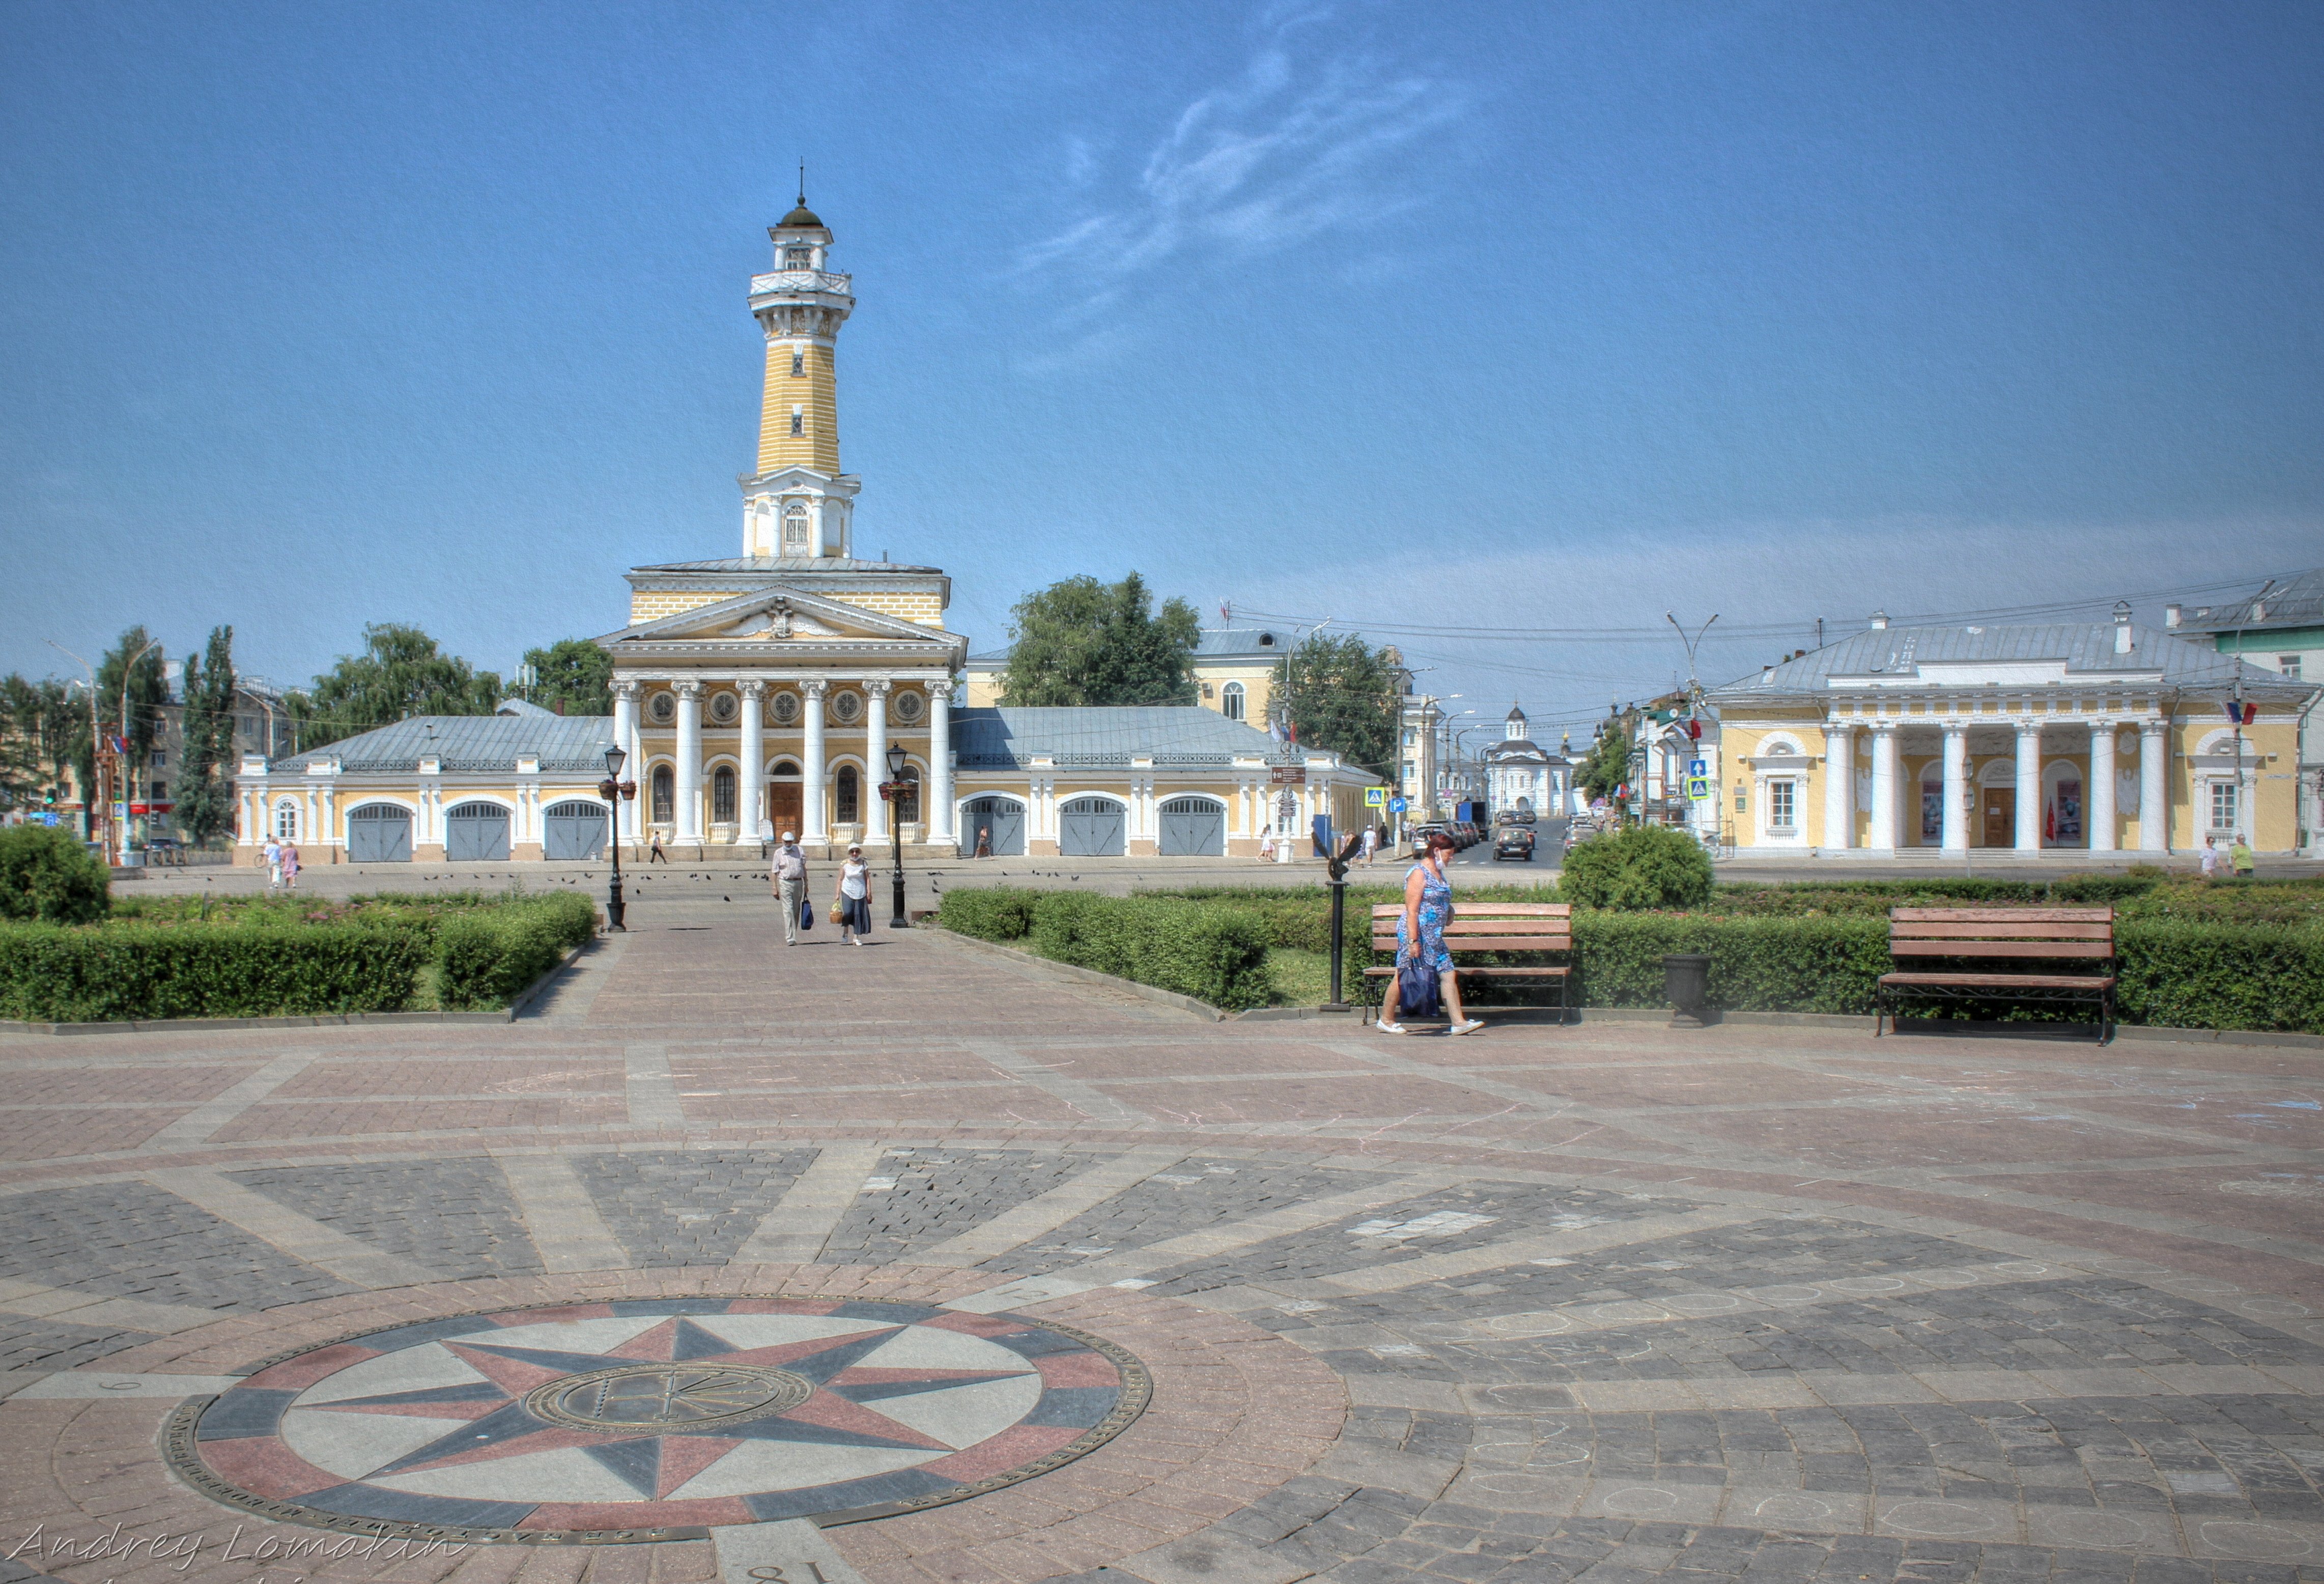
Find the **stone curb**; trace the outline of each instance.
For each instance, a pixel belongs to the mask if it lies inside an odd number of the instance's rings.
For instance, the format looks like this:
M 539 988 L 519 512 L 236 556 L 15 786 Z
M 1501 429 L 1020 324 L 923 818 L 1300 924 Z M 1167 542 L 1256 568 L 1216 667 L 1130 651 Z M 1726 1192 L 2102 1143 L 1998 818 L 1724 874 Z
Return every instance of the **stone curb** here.
M 429 1024 L 506 1024 L 522 1014 L 598 937 L 574 948 L 502 1009 L 484 1011 L 435 1011 L 244 1018 L 150 1019 L 62 1023 L 0 1021 L 0 1033 L 62 1036 L 126 1033 L 231 1031 L 360 1025 Z

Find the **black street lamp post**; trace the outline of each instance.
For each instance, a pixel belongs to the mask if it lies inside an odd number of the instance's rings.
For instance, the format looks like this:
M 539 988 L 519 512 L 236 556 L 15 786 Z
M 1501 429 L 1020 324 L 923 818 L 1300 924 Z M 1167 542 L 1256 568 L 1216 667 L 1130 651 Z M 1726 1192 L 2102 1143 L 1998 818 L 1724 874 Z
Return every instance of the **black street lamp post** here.
M 889 780 L 881 789 L 883 797 L 889 801 L 891 846 L 894 857 L 892 881 L 893 907 L 890 928 L 909 928 L 906 908 L 906 884 L 901 854 L 903 842 L 900 802 L 905 784 L 903 776 L 908 752 L 900 744 L 891 744 L 885 750 Z
M 607 799 L 609 814 L 609 850 L 613 860 L 607 911 L 610 929 L 625 932 L 625 900 L 622 890 L 619 858 L 619 812 L 623 795 L 634 796 L 634 788 L 621 782 L 620 774 L 627 757 L 623 750 L 616 744 L 606 749 L 604 759 L 609 775 L 599 785 L 600 793 Z

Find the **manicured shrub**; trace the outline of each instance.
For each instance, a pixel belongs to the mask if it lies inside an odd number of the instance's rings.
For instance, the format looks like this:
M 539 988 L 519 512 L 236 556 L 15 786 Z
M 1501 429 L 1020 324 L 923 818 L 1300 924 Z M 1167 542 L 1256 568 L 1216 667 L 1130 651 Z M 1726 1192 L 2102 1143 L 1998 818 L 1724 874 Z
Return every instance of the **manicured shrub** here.
M 60 924 L 88 924 L 102 919 L 107 912 L 110 869 L 66 830 L 44 826 L 21 825 L 0 829 L 0 918 Z
M 1267 1005 L 1270 996 L 1266 961 L 1271 934 L 1266 920 L 1252 913 L 1228 906 L 1152 898 L 1113 898 L 1084 892 L 1038 892 L 1031 934 L 1034 949 L 1044 956 L 1189 996 L 1222 1009 L 1238 1010 Z
M 401 1010 L 408 1005 L 429 948 L 424 934 L 344 924 L 279 928 L 218 926 L 166 929 L 115 925 L 74 927 L 33 924 L 0 926 L 0 1018 L 42 1022 L 334 1014 Z
M 1695 907 L 1710 896 L 1714 879 L 1710 856 L 1698 840 L 1666 827 L 1640 824 L 1582 844 L 1567 855 L 1560 879 L 1560 896 L 1574 903 L 1596 907 L 1630 910 Z
M 974 888 L 947 890 L 941 898 L 936 921 L 945 928 L 962 935 L 991 941 L 1006 942 L 1022 939 L 1031 932 L 1034 903 L 1041 893 L 1027 888 Z
M 436 929 L 438 999 L 447 1010 L 502 1008 L 595 933 L 595 905 L 587 898 L 569 891 L 443 918 Z
M 2314 926 L 2240 925 L 2168 919 L 2142 919 L 2116 924 L 2119 960 L 2118 1011 L 2124 1022 L 2181 1027 L 2324 1033 L 2324 930 Z

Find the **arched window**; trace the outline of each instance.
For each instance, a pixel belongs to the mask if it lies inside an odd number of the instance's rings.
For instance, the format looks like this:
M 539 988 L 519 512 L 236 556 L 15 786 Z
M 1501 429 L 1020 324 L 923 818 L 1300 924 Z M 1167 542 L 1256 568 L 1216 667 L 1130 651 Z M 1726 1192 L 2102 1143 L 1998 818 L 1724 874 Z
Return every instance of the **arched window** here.
M 287 800 L 278 805 L 275 815 L 274 834 L 278 840 L 294 842 L 299 839 L 300 812 L 297 803 Z
M 844 824 L 857 823 L 861 817 L 861 781 L 857 771 L 853 766 L 841 766 L 835 778 L 835 821 Z
M 895 800 L 895 818 L 898 823 L 920 821 L 920 773 L 917 767 L 907 765 L 902 773 L 904 787 Z
M 775 778 L 796 778 L 801 775 L 800 769 L 797 761 L 787 759 L 775 760 L 770 773 Z
M 787 554 L 795 549 L 804 554 L 808 539 L 807 529 L 808 514 L 805 502 L 793 501 L 785 509 L 783 518 L 783 548 Z
M 651 820 L 658 824 L 672 823 L 674 805 L 674 784 L 671 768 L 666 764 L 654 767 L 650 778 Z
M 1241 721 L 1245 718 L 1245 686 L 1239 682 L 1228 682 L 1222 690 L 1222 713 L 1228 720 Z
M 736 819 L 737 782 L 733 767 L 721 764 L 714 771 L 712 780 L 712 816 L 714 823 L 732 823 Z

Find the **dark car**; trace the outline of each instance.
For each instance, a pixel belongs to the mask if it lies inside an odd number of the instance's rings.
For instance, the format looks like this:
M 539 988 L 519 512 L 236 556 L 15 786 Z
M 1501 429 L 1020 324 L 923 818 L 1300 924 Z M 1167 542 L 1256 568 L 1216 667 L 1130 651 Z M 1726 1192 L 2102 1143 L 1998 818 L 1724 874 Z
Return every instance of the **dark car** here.
M 1514 858 L 1530 861 L 1534 856 L 1536 833 L 1532 825 L 1512 822 L 1499 826 L 1496 833 L 1494 848 L 1495 861 Z

